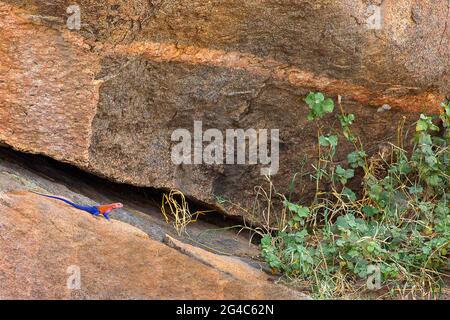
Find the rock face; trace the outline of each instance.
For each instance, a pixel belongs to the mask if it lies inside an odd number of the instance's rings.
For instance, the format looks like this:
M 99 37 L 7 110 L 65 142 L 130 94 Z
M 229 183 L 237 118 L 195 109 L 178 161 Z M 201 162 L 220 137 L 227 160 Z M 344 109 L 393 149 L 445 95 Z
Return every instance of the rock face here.
M 159 242 L 152 240 L 143 232 L 125 223 L 114 220 L 108 222 L 67 206 L 59 202 L 46 199 L 31 193 L 17 191 L 0 194 L 0 299 L 272 299 L 305 299 L 304 295 L 285 287 L 268 282 L 267 275 L 242 263 L 235 262 L 230 268 L 230 260 L 177 242 L 186 251 L 192 250 L 197 255 L 196 259 Z
M 345 109 L 357 115 L 356 131 L 371 150 L 375 141 L 388 140 L 394 135 L 399 120 L 404 116 L 411 122 L 418 112 L 434 112 L 448 90 L 448 1 L 384 1 L 380 8 L 382 29 L 374 30 L 367 27 L 369 1 L 310 1 L 236 0 L 216 1 L 188 0 L 153 1 L 135 0 L 130 1 L 110 0 L 80 0 L 81 30 L 70 31 L 67 27 L 67 1 L 43 2 L 39 1 L 1 0 L 0 8 L 0 142 L 22 151 L 45 154 L 114 180 L 136 185 L 178 189 L 200 200 L 214 204 L 217 196 L 224 197 L 245 208 L 251 207 L 254 186 L 261 182 L 260 165 L 175 165 L 171 159 L 171 134 L 177 127 L 193 131 L 194 120 L 202 120 L 204 129 L 280 129 L 280 170 L 274 178 L 282 192 L 286 191 L 289 180 L 300 168 L 299 164 L 304 156 L 315 156 L 316 127 L 306 121 L 307 107 L 302 99 L 311 90 L 322 91 L 333 97 L 342 94 Z M 389 112 L 377 113 L 377 108 L 387 102 L 393 107 Z

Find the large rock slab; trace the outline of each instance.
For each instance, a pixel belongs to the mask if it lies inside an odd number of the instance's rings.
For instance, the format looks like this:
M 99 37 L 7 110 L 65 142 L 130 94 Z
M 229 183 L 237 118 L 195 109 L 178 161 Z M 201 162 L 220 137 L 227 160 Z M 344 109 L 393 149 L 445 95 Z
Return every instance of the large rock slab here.
M 272 299 L 305 299 L 305 295 L 268 281 L 269 276 L 238 261 L 232 264 L 231 269 L 229 258 L 222 258 L 198 248 L 194 249 L 198 257 L 186 255 L 159 242 L 152 240 L 143 232 L 125 223 L 114 220 L 108 222 L 55 201 L 31 193 L 18 191 L 0 194 L 0 299 Z
M 368 1 L 313 1 L 233 0 L 205 2 L 201 0 L 143 1 L 77 1 L 81 10 L 81 31 L 69 31 L 66 25 L 66 2 L 2 0 L 0 6 L 0 142 L 22 151 L 42 153 L 114 180 L 136 185 L 178 189 L 202 201 L 214 204 L 217 197 L 226 198 L 244 208 L 250 208 L 253 200 L 253 187 L 261 181 L 260 166 L 192 165 L 174 165 L 171 160 L 171 133 L 178 128 L 193 129 L 194 119 L 203 121 L 204 128 L 231 129 L 280 129 L 280 169 L 275 178 L 281 192 L 286 191 L 290 177 L 301 169 L 299 164 L 305 155 L 315 156 L 316 127 L 306 121 L 307 108 L 302 98 L 311 90 L 320 90 L 334 97 L 342 94 L 345 108 L 357 115 L 356 132 L 361 135 L 369 150 L 376 150 L 376 141 L 387 140 L 394 136 L 398 121 L 405 115 L 409 124 L 418 112 L 434 112 L 448 90 L 448 1 L 384 1 L 382 7 L 382 24 L 380 30 L 370 30 L 367 25 Z M 389 112 L 377 113 L 377 108 L 386 102 L 393 107 Z M 234 206 L 226 206 L 229 212 L 243 214 Z

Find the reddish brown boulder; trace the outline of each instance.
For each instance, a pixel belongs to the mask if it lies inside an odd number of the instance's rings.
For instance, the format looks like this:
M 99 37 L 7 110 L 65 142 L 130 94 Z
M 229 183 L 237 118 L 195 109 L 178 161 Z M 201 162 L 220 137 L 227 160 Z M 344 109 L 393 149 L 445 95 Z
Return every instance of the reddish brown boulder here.
M 305 120 L 308 110 L 302 98 L 311 90 L 322 91 L 335 98 L 342 94 L 345 108 L 357 115 L 356 130 L 370 150 L 376 150 L 376 142 L 394 137 L 398 121 L 405 115 L 410 124 L 419 112 L 434 112 L 448 91 L 448 1 L 384 1 L 380 9 L 382 17 L 380 30 L 368 29 L 368 3 L 361 0 L 327 1 L 220 0 L 122 1 L 104 0 L 98 1 L 80 0 L 81 30 L 68 31 L 65 2 L 1 0 L 0 7 L 0 142 L 22 151 L 45 154 L 117 181 L 160 188 L 178 188 L 188 195 L 213 204 L 219 196 L 248 209 L 251 205 L 254 186 L 261 182 L 260 166 L 244 166 L 174 165 L 171 160 L 171 133 L 178 128 L 192 129 L 194 120 L 203 120 L 204 128 L 231 129 L 280 129 L 280 169 L 275 178 L 281 192 L 285 192 L 290 178 L 300 170 L 299 164 L 304 156 L 315 156 L 315 126 Z M 377 108 L 386 103 L 393 107 L 389 112 L 377 113 Z M 230 212 L 241 213 L 228 206 Z M 338 156 L 343 158 L 344 148 Z
M 305 295 L 268 281 L 269 276 L 240 262 L 233 263 L 235 269 L 230 269 L 226 264 L 208 263 L 208 261 L 221 261 L 221 257 L 208 253 L 201 249 L 197 249 L 198 258 L 186 255 L 161 243 L 150 239 L 145 233 L 125 223 L 114 220 L 110 222 L 69 207 L 62 203 L 25 192 L 13 192 L 0 195 L 0 299 L 305 299 Z

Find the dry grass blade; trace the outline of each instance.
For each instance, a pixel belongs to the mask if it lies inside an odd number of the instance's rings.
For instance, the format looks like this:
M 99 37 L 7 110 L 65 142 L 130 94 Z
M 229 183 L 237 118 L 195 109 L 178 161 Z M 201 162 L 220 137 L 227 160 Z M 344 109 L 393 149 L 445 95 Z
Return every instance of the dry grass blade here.
M 172 224 L 176 230 L 178 235 L 180 236 L 186 232 L 186 228 L 189 224 L 197 221 L 199 215 L 207 213 L 213 211 L 198 211 L 191 213 L 188 203 L 185 196 L 181 191 L 177 190 L 172 190 L 167 194 L 163 194 L 162 202 L 161 211 L 165 219 L 168 224 Z

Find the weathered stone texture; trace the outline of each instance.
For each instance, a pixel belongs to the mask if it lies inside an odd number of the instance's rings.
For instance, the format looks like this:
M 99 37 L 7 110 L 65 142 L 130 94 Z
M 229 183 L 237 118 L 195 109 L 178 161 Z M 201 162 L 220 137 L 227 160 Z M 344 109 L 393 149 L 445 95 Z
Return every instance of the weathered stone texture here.
M 0 194 L 0 226 L 2 233 L 0 240 L 0 299 L 7 299 L 266 299 L 270 300 L 283 299 L 304 299 L 308 297 L 303 294 L 268 281 L 268 275 L 241 262 L 235 261 L 230 265 L 229 258 L 217 256 L 200 249 L 184 245 L 184 251 L 193 250 L 198 256 L 191 257 L 151 239 L 143 232 L 125 223 L 114 220 L 110 222 L 97 218 L 59 202 L 26 192 L 16 191 Z M 78 282 L 69 280 L 79 272 L 80 288 L 72 287 Z
M 384 1 L 382 6 L 383 20 L 381 30 L 369 30 L 366 25 L 368 1 L 230 0 L 223 1 L 184 0 L 158 1 L 80 0 L 82 27 L 80 31 L 68 31 L 65 25 L 67 1 L 30 1 L 4 0 L 0 3 L 0 141 L 20 150 L 46 154 L 118 181 L 161 188 L 177 188 L 202 201 L 214 203 L 215 196 L 223 196 L 246 207 L 251 204 L 254 185 L 260 183 L 259 166 L 176 166 L 170 161 L 171 133 L 176 128 L 192 129 L 194 120 L 202 120 L 205 128 L 280 129 L 280 170 L 275 180 L 280 186 L 279 191 L 285 191 L 290 177 L 300 170 L 299 163 L 304 156 L 315 157 L 316 127 L 304 120 L 308 110 L 302 98 L 311 90 L 320 90 L 334 97 L 342 94 L 345 108 L 357 115 L 356 131 L 360 133 L 369 150 L 376 150 L 376 142 L 390 139 L 395 133 L 398 121 L 405 115 L 408 124 L 421 112 L 434 112 L 449 90 L 448 27 L 448 1 Z M 386 102 L 393 107 L 390 112 L 376 113 L 377 108 Z
M 98 100 L 98 87 L 93 80 L 97 71 L 96 60 L 92 58 L 84 44 L 73 39 L 69 32 L 61 32 L 47 27 L 34 20 L 28 15 L 0 2 L 0 141 L 13 147 L 24 151 L 47 154 L 59 160 L 84 165 L 88 162 L 88 148 L 90 144 L 91 123 L 96 111 Z

